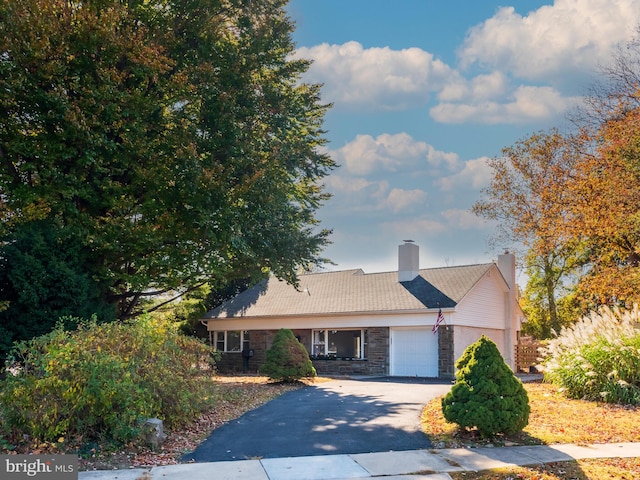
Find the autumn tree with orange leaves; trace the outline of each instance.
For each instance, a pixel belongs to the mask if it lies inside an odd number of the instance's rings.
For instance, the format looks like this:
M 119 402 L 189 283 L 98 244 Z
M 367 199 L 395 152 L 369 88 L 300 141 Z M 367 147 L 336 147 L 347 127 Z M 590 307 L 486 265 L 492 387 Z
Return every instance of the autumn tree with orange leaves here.
M 498 231 L 494 240 L 523 246 L 526 251 L 526 265 L 532 292 L 528 303 L 530 314 L 535 310 L 538 317 L 537 323 L 543 323 L 547 325 L 538 332 L 538 336 L 549 336 L 552 329 L 556 331 L 567 321 L 559 316 L 557 301 L 559 293 L 566 286 L 566 279 L 577 267 L 578 250 L 563 228 L 558 227 L 565 223 L 568 214 L 566 196 L 568 192 L 564 186 L 568 180 L 575 157 L 572 143 L 557 130 L 546 133 L 537 133 L 502 150 L 502 156 L 491 159 L 489 164 L 493 171 L 493 177 L 488 187 L 483 191 L 484 197 L 473 206 L 473 213 L 498 222 Z
M 636 107 L 627 111 L 625 102 L 601 126 L 595 138 L 590 140 L 596 144 L 595 154 L 582 156 L 568 185 L 568 190 L 572 200 L 571 232 L 582 241 L 588 254 L 588 271 L 580 280 L 579 289 L 584 297 L 588 298 L 594 304 L 634 304 L 640 300 L 640 108 Z
M 640 36 L 617 51 L 610 66 L 604 70 L 605 81 L 594 86 L 577 116 L 576 131 L 565 135 L 554 129 L 548 132 L 536 133 L 504 149 L 501 156 L 489 161 L 494 177 L 483 193 L 484 197 L 474 205 L 473 211 L 480 216 L 499 221 L 497 238 L 524 246 L 529 281 L 524 297 L 523 308 L 544 326 L 536 330 L 537 336 L 545 337 L 588 310 L 604 305 L 629 305 L 640 302 Z

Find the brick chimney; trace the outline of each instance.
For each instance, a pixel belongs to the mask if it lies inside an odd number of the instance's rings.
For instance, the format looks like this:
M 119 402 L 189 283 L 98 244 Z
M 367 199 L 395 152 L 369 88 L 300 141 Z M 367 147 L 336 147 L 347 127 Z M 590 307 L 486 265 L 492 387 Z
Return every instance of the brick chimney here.
M 504 340 L 505 345 L 504 360 L 511 368 L 515 370 L 515 362 L 514 349 L 517 342 L 517 331 L 519 328 L 519 323 L 517 313 L 518 298 L 517 291 L 518 287 L 516 281 L 515 255 L 505 251 L 503 254 L 499 255 L 497 265 L 509 288 L 508 292 L 505 296 L 505 313 L 506 317 L 505 321 Z
M 403 240 L 403 244 L 399 245 L 398 265 L 398 282 L 404 282 L 411 281 L 419 275 L 419 247 L 415 244 L 413 240 Z
M 516 283 L 515 255 L 512 254 L 506 251 L 504 253 L 498 256 L 498 260 L 497 264 L 499 269 L 511 290 L 514 291 L 517 286 Z

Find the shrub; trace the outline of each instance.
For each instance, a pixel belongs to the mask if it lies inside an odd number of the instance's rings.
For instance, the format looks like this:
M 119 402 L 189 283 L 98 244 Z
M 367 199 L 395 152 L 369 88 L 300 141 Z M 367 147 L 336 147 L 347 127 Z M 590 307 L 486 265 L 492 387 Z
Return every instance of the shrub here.
M 287 329 L 281 329 L 275 335 L 272 346 L 266 353 L 266 361 L 260 368 L 260 372 L 269 376 L 269 379 L 290 382 L 306 377 L 312 377 L 316 376 L 316 371 L 312 364 L 307 351 L 303 345 L 296 339 L 291 330 Z
M 442 400 L 442 411 L 446 420 L 467 429 L 475 427 L 483 437 L 492 437 L 499 433 L 512 434 L 521 430 L 527 425 L 530 411 L 528 396 L 521 382 L 504 361 L 495 343 L 483 335 L 478 341 L 468 347 L 456 363 L 457 370 L 455 383 L 450 391 Z
M 569 398 L 573 398 L 633 405 L 640 405 L 640 332 L 637 328 L 640 313 L 636 306 L 629 310 L 604 307 L 575 323 L 572 327 L 563 329 L 557 338 L 551 340 L 543 351 L 545 357 L 543 363 L 545 380 L 558 385 Z
M 49 334 L 18 344 L 13 351 L 13 362 L 0 389 L 0 417 L 4 431 L 14 436 L 26 434 L 43 441 L 57 441 L 59 437 L 91 439 L 107 439 L 124 443 L 132 440 L 138 435 L 142 420 L 149 417 L 159 417 L 170 428 L 187 422 L 196 413 L 210 404 L 212 386 L 210 381 L 211 355 L 210 350 L 203 342 L 183 336 L 165 324 L 145 318 L 127 323 L 96 324 L 94 320 L 80 325 L 76 331 L 65 331 L 60 325 Z

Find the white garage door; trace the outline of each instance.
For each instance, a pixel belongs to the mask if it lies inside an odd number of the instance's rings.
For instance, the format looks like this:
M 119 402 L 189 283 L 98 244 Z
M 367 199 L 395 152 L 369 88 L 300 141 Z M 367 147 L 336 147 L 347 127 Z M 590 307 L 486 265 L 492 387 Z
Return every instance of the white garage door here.
M 390 374 L 393 376 L 403 376 L 438 377 L 438 347 L 437 336 L 432 333 L 431 327 L 424 328 L 392 328 L 390 331 Z

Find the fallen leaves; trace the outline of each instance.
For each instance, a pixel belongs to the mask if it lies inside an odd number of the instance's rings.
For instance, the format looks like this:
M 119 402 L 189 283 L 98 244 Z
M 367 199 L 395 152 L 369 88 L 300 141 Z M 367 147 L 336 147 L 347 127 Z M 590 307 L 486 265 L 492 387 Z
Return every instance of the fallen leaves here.
M 85 470 L 133 468 L 141 468 L 175 464 L 180 463 L 180 458 L 185 454 L 192 451 L 217 428 L 226 423 L 288 391 L 301 388 L 306 384 L 326 381 L 322 378 L 307 380 L 296 383 L 272 383 L 267 377 L 246 375 L 248 376 L 217 376 L 215 380 L 216 390 L 212 393 L 216 399 L 216 407 L 194 419 L 191 424 L 177 431 L 165 431 L 167 439 L 157 451 L 131 446 L 125 451 L 107 454 L 95 454 L 89 458 L 81 459 L 80 469 Z
M 569 443 L 581 444 L 627 442 L 640 442 L 640 408 L 569 399 L 562 395 L 555 386 L 544 383 L 525 383 L 531 409 L 529 423 L 520 434 L 487 440 L 480 439 L 473 431 L 460 431 L 455 424 L 445 422 L 439 398 L 428 403 L 423 410 L 421 421 L 423 430 L 435 444 L 445 447 L 476 446 L 489 443 L 503 444 L 507 442 L 514 445 L 521 444 L 546 444 Z
M 455 424 L 444 421 L 439 398 L 429 402 L 424 408 L 421 419 L 423 430 L 438 448 L 472 447 L 490 444 L 501 445 L 572 443 L 587 444 L 618 442 L 640 442 L 640 408 L 567 399 L 552 384 L 526 383 L 525 387 L 529 397 L 531 410 L 528 426 L 519 434 L 491 439 L 481 439 L 474 431 L 460 431 Z M 582 460 L 575 462 L 561 462 L 529 467 L 515 467 L 482 472 L 472 472 L 450 473 L 454 480 L 591 480 L 599 479 L 634 480 L 640 478 L 640 456 L 635 458 L 619 458 Z
M 548 463 L 544 465 L 525 467 L 512 467 L 480 472 L 468 472 L 450 473 L 452 480 L 602 480 L 606 479 L 627 480 L 634 480 L 640 477 L 640 458 L 615 458 L 611 459 L 593 459 L 576 461 Z

